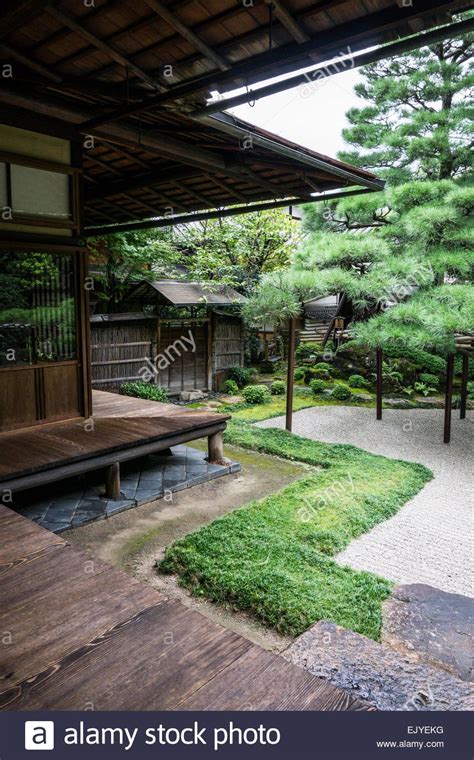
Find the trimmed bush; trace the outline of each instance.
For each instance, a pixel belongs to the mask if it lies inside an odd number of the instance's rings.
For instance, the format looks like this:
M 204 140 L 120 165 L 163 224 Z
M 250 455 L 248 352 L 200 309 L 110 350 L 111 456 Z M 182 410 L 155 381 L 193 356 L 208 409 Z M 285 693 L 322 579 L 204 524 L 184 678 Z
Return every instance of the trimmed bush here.
M 239 388 L 235 380 L 229 379 L 223 383 L 222 390 L 225 393 L 231 395 L 237 395 L 239 392 Z
M 474 399 L 474 382 L 468 382 L 467 385 L 467 396 L 470 400 Z
M 338 383 L 333 388 L 332 396 L 338 400 L 349 400 L 353 395 L 348 387 L 342 384 Z
M 435 389 L 439 388 L 440 383 L 440 379 L 438 376 L 428 373 L 421 373 L 419 377 L 420 382 Z
M 324 391 L 325 387 L 325 383 L 322 380 L 318 379 L 314 379 L 310 382 L 309 387 L 310 387 L 313 394 L 316 395 L 320 394 Z
M 297 367 L 294 371 L 294 379 L 295 381 L 302 380 L 305 376 L 305 368 L 303 367 Z
M 362 375 L 354 374 L 350 376 L 349 375 L 348 382 L 351 387 L 358 388 L 365 388 L 368 384 L 366 380 Z
M 326 372 L 331 373 L 333 369 L 332 367 L 329 363 L 325 362 L 320 362 L 314 365 L 314 369 Z
M 120 389 L 121 394 L 134 397 L 161 402 L 166 402 L 168 399 L 168 394 L 167 390 L 158 386 L 142 381 L 137 381 L 135 382 L 128 382 L 123 384 Z
M 300 343 L 295 352 L 295 357 L 297 361 L 301 361 L 308 358 L 313 355 L 318 356 L 322 354 L 322 348 L 320 344 L 312 342 L 303 342 L 305 343 Z
M 308 367 L 305 371 L 304 380 L 305 384 L 309 384 L 311 380 L 315 378 L 319 379 L 330 380 L 332 375 L 327 370 L 315 367 Z
M 229 370 L 228 375 L 228 379 L 233 380 L 237 384 L 238 388 L 242 388 L 250 382 L 255 374 L 255 370 L 251 368 L 239 367 L 234 367 Z
M 262 404 L 268 402 L 270 399 L 270 393 L 266 385 L 247 385 L 244 389 L 242 394 L 246 402 L 250 404 Z
M 286 387 L 284 382 L 280 380 L 276 380 L 271 384 L 270 389 L 272 395 L 282 395 L 285 393 Z

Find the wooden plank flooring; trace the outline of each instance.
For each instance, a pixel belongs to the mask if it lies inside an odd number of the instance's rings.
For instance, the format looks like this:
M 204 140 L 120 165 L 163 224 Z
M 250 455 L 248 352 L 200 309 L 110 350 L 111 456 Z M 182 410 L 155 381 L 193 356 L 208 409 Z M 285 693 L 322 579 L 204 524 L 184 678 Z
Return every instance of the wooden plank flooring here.
M 190 440 L 199 438 L 204 428 L 225 422 L 230 416 L 204 412 L 187 411 L 177 406 L 96 391 L 94 395 L 94 405 L 93 426 L 82 423 L 65 423 L 19 431 L 13 431 L 0 434 L 2 456 L 0 460 L 0 482 L 9 480 L 45 470 L 64 466 L 102 454 L 108 454 L 161 440 L 169 436 L 184 433 L 190 436 Z
M 142 710 L 356 710 L 365 708 L 346 693 L 212 622 L 176 601 L 168 600 L 154 589 L 134 579 L 0 505 L 0 631 L 10 632 L 11 642 L 1 647 L 0 680 L 0 705 L 1 709 Z

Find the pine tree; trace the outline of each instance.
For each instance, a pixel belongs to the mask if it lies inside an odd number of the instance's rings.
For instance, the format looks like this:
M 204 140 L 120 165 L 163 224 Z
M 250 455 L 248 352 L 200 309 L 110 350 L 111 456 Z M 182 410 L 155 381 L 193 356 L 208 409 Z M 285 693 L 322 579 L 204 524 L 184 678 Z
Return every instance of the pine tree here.
M 343 130 L 343 138 L 353 148 L 339 153 L 339 158 L 355 165 L 373 170 L 393 185 L 413 179 L 445 179 L 456 178 L 472 170 L 472 88 L 473 82 L 472 57 L 474 36 L 470 34 L 458 40 L 447 40 L 405 55 L 381 61 L 362 68 L 363 81 L 355 86 L 356 94 L 369 103 L 359 108 L 352 108 L 346 115 L 350 126 Z

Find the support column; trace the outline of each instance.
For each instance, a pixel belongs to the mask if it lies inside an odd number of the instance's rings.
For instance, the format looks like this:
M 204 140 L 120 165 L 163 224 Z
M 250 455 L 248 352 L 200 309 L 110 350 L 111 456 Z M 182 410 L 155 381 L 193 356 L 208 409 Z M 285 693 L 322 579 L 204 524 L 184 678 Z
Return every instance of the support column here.
M 107 468 L 106 475 L 106 490 L 105 494 L 108 499 L 115 500 L 119 500 L 121 495 L 120 486 L 120 464 L 117 461 Z
M 449 354 L 447 359 L 446 378 L 445 401 L 444 430 L 444 443 L 449 443 L 451 435 L 451 423 L 452 401 L 453 385 L 454 363 L 454 354 Z
M 220 431 L 208 436 L 208 463 L 221 464 L 226 461 L 225 460 L 223 444 L 223 435 L 221 431 Z
M 462 358 L 462 370 L 461 389 L 460 412 L 460 419 L 466 419 L 467 395 L 468 371 L 469 365 L 469 355 L 465 353 Z
M 379 347 L 376 352 L 376 420 L 382 420 L 382 400 L 383 396 L 382 389 L 382 378 L 383 356 L 383 350 Z
M 289 320 L 288 358 L 287 381 L 286 415 L 286 430 L 291 432 L 292 428 L 293 398 L 294 373 L 295 359 L 295 347 L 296 321 L 294 317 Z

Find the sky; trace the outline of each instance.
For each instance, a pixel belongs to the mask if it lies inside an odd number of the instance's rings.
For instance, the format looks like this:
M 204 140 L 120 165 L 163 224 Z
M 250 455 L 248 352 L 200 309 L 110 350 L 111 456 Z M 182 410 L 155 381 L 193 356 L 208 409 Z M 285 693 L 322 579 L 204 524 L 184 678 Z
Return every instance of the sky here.
M 304 88 L 296 88 L 267 97 L 255 102 L 254 108 L 244 104 L 229 111 L 243 119 L 302 145 L 332 157 L 336 157 L 337 152 L 345 147 L 341 134 L 343 127 L 347 125 L 345 114 L 352 106 L 361 107 L 363 101 L 354 94 L 354 86 L 361 78 L 358 70 L 351 69 L 310 84 Z

